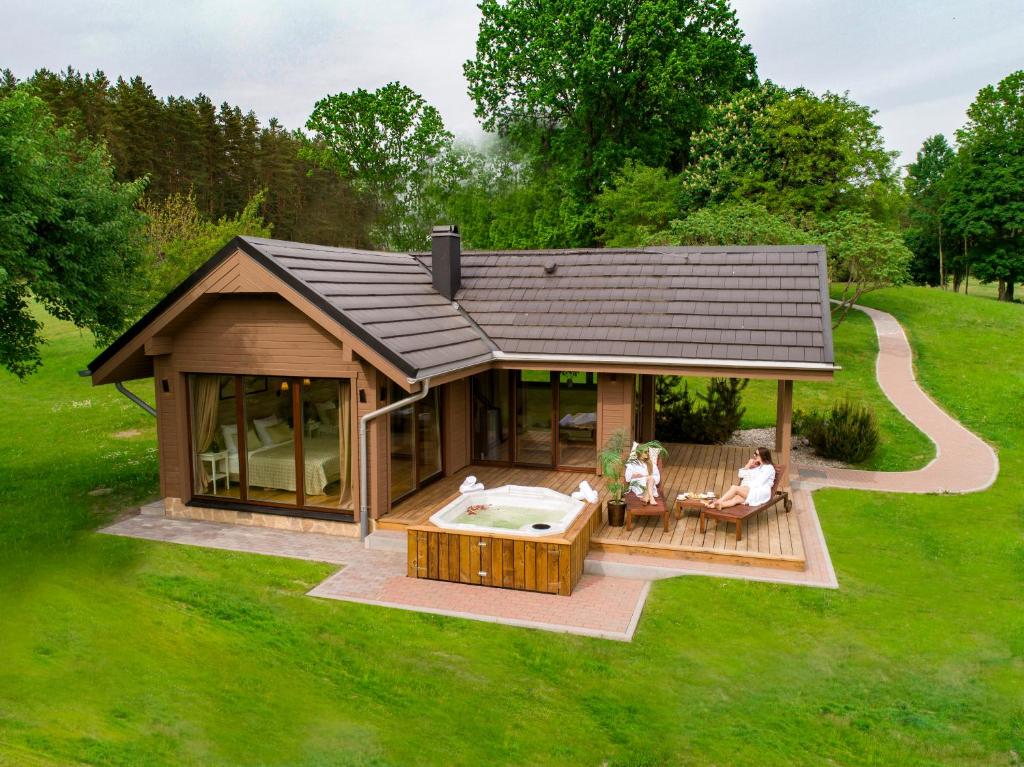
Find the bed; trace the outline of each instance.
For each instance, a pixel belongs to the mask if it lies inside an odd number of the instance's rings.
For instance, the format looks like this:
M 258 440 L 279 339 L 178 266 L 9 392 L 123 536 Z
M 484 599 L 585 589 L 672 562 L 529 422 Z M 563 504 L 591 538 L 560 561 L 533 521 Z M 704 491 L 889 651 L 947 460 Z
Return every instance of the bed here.
M 294 492 L 296 488 L 295 475 L 295 447 L 292 439 L 281 443 L 260 447 L 248 452 L 247 481 L 250 486 L 277 489 Z M 304 491 L 307 496 L 324 495 L 327 485 L 340 479 L 340 458 L 338 437 L 332 436 L 303 438 L 303 447 L 305 468 L 304 477 Z M 228 457 L 232 478 L 237 478 L 239 473 L 238 452 L 231 452 Z

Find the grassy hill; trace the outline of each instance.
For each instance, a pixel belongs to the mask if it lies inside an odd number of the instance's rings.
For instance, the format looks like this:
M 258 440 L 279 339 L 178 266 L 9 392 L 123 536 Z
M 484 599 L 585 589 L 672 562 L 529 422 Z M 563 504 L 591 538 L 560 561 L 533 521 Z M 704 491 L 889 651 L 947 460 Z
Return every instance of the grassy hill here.
M 89 340 L 53 322 L 43 370 L 26 383 L 0 377 L 0 462 L 5 480 L 0 487 L 0 764 L 207 765 L 607 764 L 612 765 L 1013 765 L 1024 755 L 1024 502 L 1017 477 L 1024 471 L 1024 315 L 1022 307 L 922 288 L 873 293 L 866 302 L 895 314 L 908 330 L 923 385 L 941 404 L 998 448 L 1003 469 L 994 488 L 972 496 L 907 496 L 828 490 L 814 496 L 842 589 L 829 591 L 693 577 L 656 583 L 634 643 L 624 644 L 314 599 L 302 595 L 331 568 L 311 563 L 107 537 L 90 532 L 118 508 L 156 493 L 153 421 L 109 388 L 93 389 L 75 374 L 93 354 Z M 846 336 L 837 336 L 837 352 L 854 377 L 867 356 L 848 353 Z

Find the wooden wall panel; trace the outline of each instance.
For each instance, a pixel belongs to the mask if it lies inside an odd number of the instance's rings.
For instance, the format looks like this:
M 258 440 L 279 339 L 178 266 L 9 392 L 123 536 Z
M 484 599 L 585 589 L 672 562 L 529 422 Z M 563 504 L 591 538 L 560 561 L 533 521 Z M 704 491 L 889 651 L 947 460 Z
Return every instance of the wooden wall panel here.
M 347 359 L 341 342 L 327 333 L 282 299 L 263 295 L 220 296 L 178 328 L 175 334 L 172 357 L 175 369 L 182 372 L 210 372 L 264 375 L 297 375 L 325 377 L 350 377 L 357 373 L 358 365 Z
M 609 437 L 616 429 L 624 428 L 632 438 L 633 421 L 634 379 L 633 375 L 600 373 L 598 377 L 598 419 L 597 432 L 598 450 L 602 448 Z
M 442 388 L 442 409 L 444 421 L 443 428 L 445 467 L 445 474 L 449 476 L 465 468 L 471 463 L 470 432 L 470 416 L 469 383 L 467 378 L 446 383 Z
M 187 434 L 180 429 L 177 408 L 178 387 L 174 386 L 174 376 L 168 355 L 153 357 L 154 369 L 155 405 L 157 412 L 157 429 L 158 451 L 160 459 L 160 487 L 162 497 L 182 497 L 181 488 L 186 482 L 189 473 L 188 464 L 182 465 L 180 457 L 187 442 Z M 168 380 L 170 392 L 164 392 L 162 383 L 164 379 Z

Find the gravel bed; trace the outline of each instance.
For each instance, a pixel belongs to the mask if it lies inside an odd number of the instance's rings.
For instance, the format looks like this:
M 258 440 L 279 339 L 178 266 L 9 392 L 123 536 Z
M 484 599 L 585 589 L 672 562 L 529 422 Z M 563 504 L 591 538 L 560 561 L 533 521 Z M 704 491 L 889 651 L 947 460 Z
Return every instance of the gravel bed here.
M 798 435 L 793 435 L 792 454 L 793 461 L 798 465 L 840 468 L 851 468 L 850 464 L 839 460 L 825 458 L 816 454 L 810 446 L 805 438 Z M 737 430 L 725 444 L 729 445 L 754 447 L 763 446 L 773 449 L 775 444 L 775 428 L 766 428 Z

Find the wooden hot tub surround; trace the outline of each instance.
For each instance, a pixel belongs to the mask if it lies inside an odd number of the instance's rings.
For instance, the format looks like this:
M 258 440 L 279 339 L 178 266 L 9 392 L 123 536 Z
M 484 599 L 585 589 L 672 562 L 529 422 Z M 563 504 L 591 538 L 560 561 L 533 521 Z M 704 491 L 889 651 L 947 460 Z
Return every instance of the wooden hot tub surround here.
M 408 576 L 412 577 L 555 594 L 568 596 L 580 580 L 593 533 L 601 525 L 600 504 L 588 504 L 565 533 L 541 537 L 517 535 L 513 532 L 486 532 L 443 529 L 430 524 L 408 527 Z

